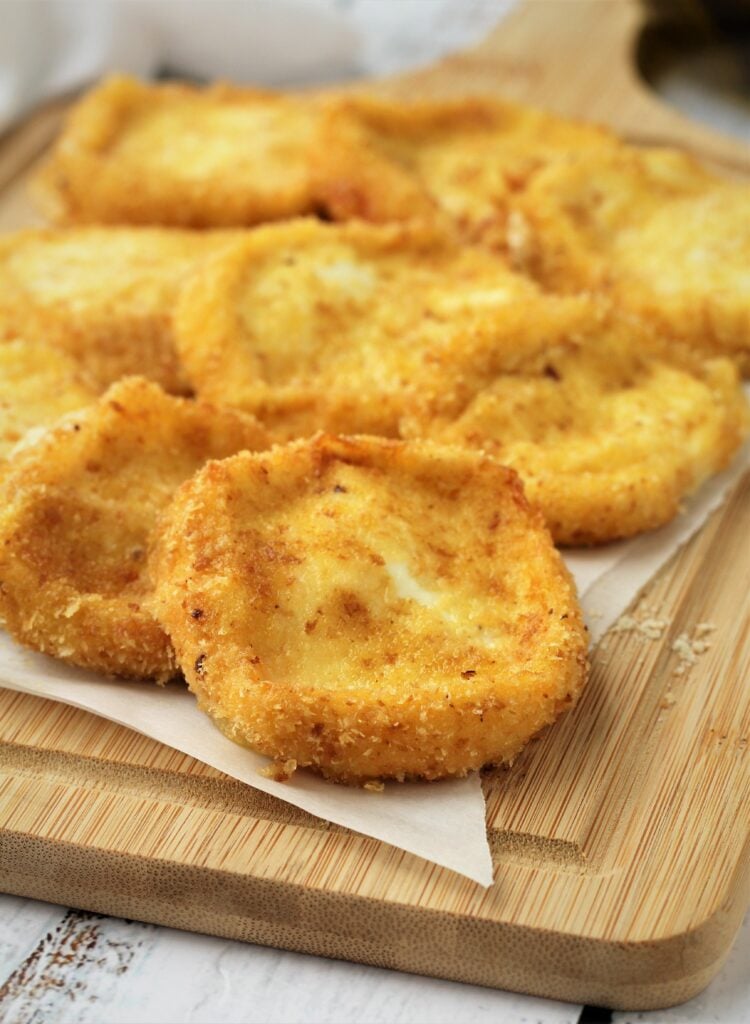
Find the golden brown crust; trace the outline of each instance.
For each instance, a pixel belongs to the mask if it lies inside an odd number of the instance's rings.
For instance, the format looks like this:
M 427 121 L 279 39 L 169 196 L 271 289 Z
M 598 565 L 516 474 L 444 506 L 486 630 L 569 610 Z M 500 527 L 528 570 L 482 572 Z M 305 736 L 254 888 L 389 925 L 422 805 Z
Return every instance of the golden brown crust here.
M 578 334 L 508 371 L 501 366 L 490 373 L 471 395 L 436 416 L 431 407 L 403 426 L 407 435 L 478 448 L 517 470 L 523 480 L 528 497 L 540 507 L 556 542 L 570 545 L 595 544 L 626 537 L 663 525 L 677 514 L 682 499 L 729 462 L 748 432 L 748 409 L 734 365 L 727 359 L 708 360 L 688 352 L 679 353 L 635 322 L 592 312 L 588 325 L 579 324 Z
M 330 225 L 309 219 L 257 230 L 207 263 L 185 288 L 175 315 L 176 344 L 193 386 L 206 399 L 246 409 L 261 418 L 280 440 L 313 433 L 318 429 L 397 436 L 401 419 L 417 399 L 438 404 L 481 372 L 487 359 L 513 362 L 530 349 L 536 351 L 564 337 L 581 316 L 582 301 L 569 298 L 546 297 L 534 283 L 508 269 L 497 255 L 483 248 L 468 248 L 425 225 Z
M 676 345 L 692 347 L 708 355 L 730 355 L 747 373 L 750 361 L 750 186 L 716 179 L 686 155 L 670 150 L 632 150 L 625 148 L 549 168 L 539 174 L 519 198 L 517 244 L 513 255 L 517 265 L 551 287 L 564 292 L 603 289 L 616 304 L 639 316 Z
M 616 145 L 613 135 L 603 129 L 550 115 L 538 110 L 484 97 L 449 101 L 397 101 L 372 97 L 350 97 L 329 102 L 321 122 L 320 139 L 313 161 L 314 190 L 321 206 L 336 220 L 358 218 L 374 222 L 406 221 L 418 217 L 456 225 L 465 237 L 487 241 L 504 249 L 513 197 L 541 167 L 568 159 L 573 154 Z
M 459 775 L 488 763 L 511 761 L 527 740 L 576 700 L 586 674 L 586 637 L 572 582 L 538 514 L 529 508 L 515 473 L 475 453 L 425 444 L 320 435 L 258 455 L 247 453 L 209 465 L 180 489 L 165 517 L 155 555 L 158 617 L 172 638 L 180 665 L 201 706 L 230 737 L 278 760 L 311 767 L 339 781 Z
M 16 338 L 0 342 L 0 463 L 33 429 L 47 426 L 63 415 L 93 403 L 96 398 L 96 392 L 77 363 L 64 353 L 44 343 Z
M 308 163 L 317 122 L 313 100 L 218 84 L 203 89 L 181 84 L 148 85 L 125 76 L 113 76 L 88 93 L 74 108 L 53 153 L 35 184 L 35 197 L 47 215 L 61 223 L 149 224 L 202 228 L 244 226 L 312 211 Z
M 486 249 L 466 247 L 426 226 L 327 225 L 301 221 L 261 230 L 214 258 L 185 289 L 175 319 L 178 350 L 198 392 L 211 401 L 223 401 L 257 414 L 280 440 L 311 433 L 318 429 L 420 437 L 484 448 L 519 469 L 532 499 L 541 505 L 556 541 L 569 544 L 605 542 L 659 526 L 674 516 L 683 497 L 726 463 L 741 442 L 745 427 L 744 403 L 732 368 L 674 354 L 638 323 L 605 312 L 601 304 L 585 297 L 562 299 L 539 290 Z
M 188 385 L 173 344 L 172 313 L 181 283 L 210 254 L 217 252 L 237 236 L 234 232 L 196 232 L 142 228 L 92 228 L 61 230 L 28 230 L 5 236 L 0 241 L 0 340 L 17 336 L 54 345 L 76 360 L 93 383 L 102 390 L 122 377 L 136 373 L 153 380 L 169 391 L 184 392 Z
M 250 417 L 166 395 L 156 386 L 140 378 L 129 378 L 112 387 L 93 407 L 71 414 L 35 443 L 19 451 L 6 465 L 0 485 L 0 615 L 10 633 L 21 643 L 74 664 L 113 675 L 165 679 L 176 672 L 170 643 L 147 608 L 152 587 L 147 567 L 147 552 L 154 523 L 178 486 L 209 459 L 265 445 L 265 435 Z

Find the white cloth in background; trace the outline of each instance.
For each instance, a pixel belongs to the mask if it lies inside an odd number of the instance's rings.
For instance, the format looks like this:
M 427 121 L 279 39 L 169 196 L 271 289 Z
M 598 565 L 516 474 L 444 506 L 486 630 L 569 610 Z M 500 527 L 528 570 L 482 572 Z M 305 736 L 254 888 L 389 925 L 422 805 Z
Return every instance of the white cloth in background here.
M 384 74 L 427 62 L 480 40 L 509 9 L 515 0 L 0 0 L 0 132 L 44 99 L 82 86 L 113 70 L 147 77 L 162 71 L 192 77 L 281 86 L 315 84 L 370 74 Z

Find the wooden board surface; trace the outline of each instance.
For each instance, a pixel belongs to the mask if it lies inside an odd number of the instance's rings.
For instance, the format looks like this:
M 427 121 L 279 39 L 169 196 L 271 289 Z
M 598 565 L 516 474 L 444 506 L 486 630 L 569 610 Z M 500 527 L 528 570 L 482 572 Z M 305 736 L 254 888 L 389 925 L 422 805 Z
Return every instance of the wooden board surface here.
M 259 793 L 180 753 L 81 711 L 0 690 L 0 889 L 82 908 L 288 948 L 566 999 L 632 1009 L 676 1004 L 702 989 L 722 964 L 750 897 L 750 849 L 747 808 L 750 797 L 750 600 L 750 479 L 745 480 L 728 503 L 654 581 L 640 602 L 670 624 L 659 641 L 635 632 L 616 634 L 594 655 L 592 680 L 578 709 L 528 749 L 512 769 L 487 775 L 488 827 L 497 878 L 489 891 L 415 857 L 336 827 Z M 706 143 L 704 129 L 681 135 L 682 121 L 647 97 L 610 62 L 569 60 L 563 89 L 548 67 L 544 39 L 567 38 L 571 47 L 599 32 L 613 32 L 624 63 L 639 16 L 632 4 L 535 1 L 475 52 L 385 88 L 448 92 L 499 91 L 614 123 L 628 132 L 626 109 L 637 111 L 639 132 L 693 145 Z M 58 126 L 61 104 L 43 110 L 6 138 L 0 152 L 0 230 L 15 228 L 35 220 L 24 196 L 25 178 Z M 688 672 L 679 675 L 673 640 L 704 622 L 716 624 L 711 647 Z M 746 155 L 736 143 L 710 138 L 706 150 L 714 160 L 741 169 Z M 591 89 L 606 68 L 621 90 Z

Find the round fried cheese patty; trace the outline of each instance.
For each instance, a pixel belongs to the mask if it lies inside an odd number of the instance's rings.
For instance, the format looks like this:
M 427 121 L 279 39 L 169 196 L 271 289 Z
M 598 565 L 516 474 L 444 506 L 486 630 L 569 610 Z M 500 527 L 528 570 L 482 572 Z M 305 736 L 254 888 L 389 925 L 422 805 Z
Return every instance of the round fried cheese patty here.
M 573 154 L 592 153 L 617 145 L 613 135 L 604 129 L 562 118 L 538 110 L 485 97 L 449 101 L 421 100 L 407 102 L 380 97 L 347 97 L 329 102 L 319 125 L 320 140 L 313 157 L 313 186 L 320 204 L 335 221 L 359 218 L 373 222 L 405 221 L 416 217 L 446 219 L 455 224 L 466 238 L 480 238 L 504 248 L 514 196 L 540 168 L 563 162 Z
M 73 109 L 49 161 L 44 166 L 36 184 L 36 196 L 45 213 L 56 220 L 69 223 L 148 224 L 199 228 L 245 226 L 308 212 L 313 208 L 308 165 L 316 129 L 315 100 L 218 83 L 204 89 L 177 83 L 148 84 L 116 74 L 85 95 Z
M 465 376 L 476 376 L 490 351 L 513 362 L 530 348 L 537 351 L 565 334 L 580 314 L 580 299 L 544 295 L 534 283 L 508 269 L 494 252 L 461 245 L 425 226 L 327 225 L 310 219 L 258 230 L 212 259 L 185 286 L 175 317 L 176 344 L 192 383 L 201 397 L 251 411 L 282 441 L 320 430 L 398 436 L 400 420 L 416 399 L 440 402 Z
M 595 544 L 622 538 L 663 525 L 677 514 L 681 500 L 708 477 L 725 467 L 744 439 L 750 422 L 736 367 L 727 359 L 703 359 L 688 352 L 674 353 L 659 339 L 635 324 L 610 315 L 601 321 L 593 316 L 587 331 L 509 373 L 499 370 L 449 415 L 416 417 L 404 428 L 407 435 L 481 449 L 520 473 L 528 499 L 540 507 L 554 539 L 561 544 Z
M 586 676 L 586 637 L 572 581 L 538 513 L 530 509 L 515 473 L 476 453 L 422 443 L 320 435 L 261 453 L 245 453 L 210 464 L 180 489 L 163 520 L 153 562 L 157 588 L 156 614 L 173 641 L 178 661 L 201 706 L 229 737 L 277 760 L 309 766 L 338 781 L 460 775 L 485 764 L 511 761 L 528 739 L 574 702 Z
M 147 553 L 154 523 L 178 486 L 210 459 L 266 445 L 264 431 L 248 416 L 165 395 L 157 386 L 139 378 L 129 378 L 114 386 L 91 407 L 69 415 L 34 444 L 19 451 L 7 462 L 0 484 L 0 616 L 10 633 L 23 644 L 79 666 L 121 676 L 165 679 L 175 673 L 175 663 L 170 643 L 147 607 L 152 588 L 147 566 Z
M 688 345 L 710 355 L 729 355 L 750 373 L 750 186 L 715 178 L 684 154 L 667 150 L 637 151 L 623 147 L 620 151 L 599 153 L 593 158 L 580 159 L 543 170 L 519 199 L 516 261 L 549 286 L 566 292 L 600 287 L 625 308 L 641 316 L 677 344 Z
M 19 337 L 0 343 L 0 461 L 5 459 L 31 429 L 48 425 L 64 414 L 91 404 L 96 400 L 96 392 L 82 372 L 78 364 L 64 353 L 41 342 L 34 342 Z
M 184 392 L 188 386 L 173 343 L 171 317 L 182 282 L 206 256 L 217 251 L 235 235 L 230 232 L 199 232 L 142 228 L 86 227 L 82 228 L 27 230 L 4 236 L 0 242 L 0 338 L 20 336 L 55 346 L 77 360 L 95 386 L 102 390 L 126 375 L 136 374 L 150 378 L 169 391 Z

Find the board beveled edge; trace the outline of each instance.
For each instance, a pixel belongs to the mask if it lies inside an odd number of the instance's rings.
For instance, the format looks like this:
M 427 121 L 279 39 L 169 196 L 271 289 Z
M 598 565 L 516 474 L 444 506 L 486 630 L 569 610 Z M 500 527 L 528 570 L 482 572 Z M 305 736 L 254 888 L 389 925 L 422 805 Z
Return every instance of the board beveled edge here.
M 77 909 L 298 952 L 560 1000 L 634 1011 L 659 1009 L 683 1003 L 703 990 L 723 966 L 742 921 L 746 901 L 728 897 L 697 927 L 663 939 L 627 942 L 588 937 L 347 893 L 313 889 L 279 880 L 89 847 L 0 828 L 0 888 L 14 895 L 73 906 Z M 750 897 L 750 859 L 745 858 L 739 887 Z

